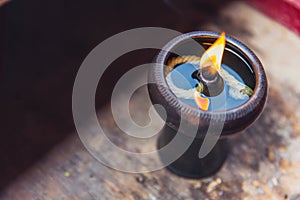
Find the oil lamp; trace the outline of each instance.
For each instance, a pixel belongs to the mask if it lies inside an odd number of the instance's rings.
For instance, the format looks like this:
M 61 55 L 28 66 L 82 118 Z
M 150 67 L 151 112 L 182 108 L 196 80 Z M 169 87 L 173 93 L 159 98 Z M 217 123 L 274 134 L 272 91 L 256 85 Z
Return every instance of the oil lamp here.
M 165 146 L 174 138 L 176 134 L 180 134 L 183 142 L 190 139 L 191 135 L 186 131 L 179 130 L 180 124 L 183 120 L 189 126 L 195 128 L 196 132 L 193 141 L 184 153 L 176 160 L 167 166 L 168 169 L 177 174 L 185 177 L 196 178 L 201 178 L 213 175 L 220 169 L 226 158 L 230 148 L 230 144 L 228 140 L 228 135 L 239 133 L 251 125 L 259 116 L 263 110 L 267 96 L 267 79 L 262 64 L 256 56 L 246 45 L 239 41 L 222 33 L 198 31 L 185 34 L 169 42 L 156 58 L 157 65 L 150 69 L 149 74 L 150 82 L 155 84 L 149 84 L 148 89 L 151 100 L 153 104 L 161 104 L 165 108 L 167 115 L 165 126 L 161 133 L 157 142 L 157 148 L 159 149 Z M 220 119 L 223 119 L 219 136 L 207 155 L 201 156 L 199 152 L 202 146 L 206 141 L 207 135 L 212 137 L 215 133 L 207 133 L 211 125 L 220 123 Z M 189 49 L 191 41 L 197 44 L 200 48 L 194 47 Z M 168 155 L 160 154 L 160 158 L 163 163 Z M 190 55 L 177 55 L 183 49 Z M 219 132 L 216 128 L 214 132 Z

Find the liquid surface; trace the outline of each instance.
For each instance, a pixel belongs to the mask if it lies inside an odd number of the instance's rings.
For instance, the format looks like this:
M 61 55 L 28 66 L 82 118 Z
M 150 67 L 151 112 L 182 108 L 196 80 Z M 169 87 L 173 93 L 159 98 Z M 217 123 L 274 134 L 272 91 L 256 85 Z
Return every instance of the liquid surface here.
M 224 80 L 224 89 L 221 94 L 214 97 L 206 97 L 210 99 L 210 104 L 207 110 L 215 111 L 228 110 L 239 106 L 246 102 L 249 98 L 249 96 L 244 94 L 240 92 L 240 87 L 235 87 L 235 84 L 232 84 L 232 80 L 236 79 L 234 80 L 239 84 L 236 84 L 240 86 L 245 84 L 241 77 L 233 70 L 229 67 L 222 64 L 222 69 L 224 73 L 220 73 L 227 76 L 222 76 Z M 189 63 L 185 63 L 179 65 L 175 68 L 167 75 L 166 79 L 168 84 L 170 88 L 177 97 L 183 101 L 197 108 L 199 108 L 196 103 L 193 97 L 194 92 L 196 87 L 199 82 L 198 80 L 192 78 L 191 74 L 196 70 L 197 70 L 199 66 L 194 64 Z M 207 96 L 201 93 L 202 98 Z

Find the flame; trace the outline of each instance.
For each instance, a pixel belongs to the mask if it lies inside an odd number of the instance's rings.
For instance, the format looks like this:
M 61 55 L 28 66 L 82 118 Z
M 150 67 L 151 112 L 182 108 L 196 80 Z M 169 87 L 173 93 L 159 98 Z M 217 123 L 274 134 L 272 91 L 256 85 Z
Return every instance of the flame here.
M 209 98 L 203 97 L 200 96 L 198 92 L 194 92 L 194 99 L 199 108 L 205 111 L 208 110 L 208 109 L 210 102 Z
M 226 40 L 225 38 L 225 34 L 223 31 L 220 36 L 214 43 L 214 44 L 209 47 L 203 54 L 200 60 L 200 67 L 214 67 L 218 72 L 221 68 L 221 63 L 225 47 Z
M 209 68 L 212 74 L 216 73 L 221 70 L 221 64 L 226 42 L 225 34 L 223 31 L 220 36 L 214 43 L 214 44 L 209 47 L 203 54 L 200 60 L 200 67 L 211 67 Z M 202 97 L 197 93 L 199 92 L 195 92 L 194 95 L 194 99 L 199 108 L 206 111 L 208 109 L 210 102 L 209 98 L 203 97 Z

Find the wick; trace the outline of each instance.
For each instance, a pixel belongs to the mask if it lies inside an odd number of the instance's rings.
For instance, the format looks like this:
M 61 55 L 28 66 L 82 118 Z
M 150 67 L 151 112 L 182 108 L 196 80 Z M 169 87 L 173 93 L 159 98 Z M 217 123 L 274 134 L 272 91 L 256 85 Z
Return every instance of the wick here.
M 212 81 L 216 80 L 217 76 L 219 75 L 216 69 L 212 67 L 206 67 L 202 69 L 200 75 L 202 80 L 203 79 L 207 81 Z
M 224 83 L 223 79 L 215 68 L 211 67 L 205 67 L 197 70 L 192 74 L 192 78 L 196 79 L 197 80 L 203 85 L 203 89 L 202 93 L 207 96 L 216 96 L 222 92 L 224 88 Z

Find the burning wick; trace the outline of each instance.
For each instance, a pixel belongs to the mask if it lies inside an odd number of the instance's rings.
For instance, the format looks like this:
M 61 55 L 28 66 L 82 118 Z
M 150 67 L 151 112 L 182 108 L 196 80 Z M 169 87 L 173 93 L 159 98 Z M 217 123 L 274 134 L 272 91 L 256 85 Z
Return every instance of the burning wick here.
M 226 40 L 225 38 L 225 34 L 223 31 L 219 38 L 215 41 L 213 45 L 208 48 L 203 54 L 201 57 L 200 62 L 200 68 L 211 67 L 213 67 L 215 70 L 220 71 L 221 67 L 221 64 L 225 47 Z
M 226 42 L 225 35 L 224 31 L 222 33 L 218 39 L 205 51 L 201 57 L 200 62 L 200 69 L 202 69 L 200 73 L 200 77 L 198 76 L 197 80 L 202 79 L 203 83 L 205 79 L 205 81 L 207 81 L 208 85 L 212 85 L 211 87 L 207 87 L 206 95 L 209 95 L 210 91 L 212 93 L 218 94 L 224 89 L 223 80 L 218 73 L 221 69 L 221 64 Z M 194 99 L 199 108 L 203 110 L 208 110 L 208 109 L 210 102 L 209 98 L 205 97 L 201 97 L 198 91 L 194 91 Z M 211 90 L 216 90 L 217 91 L 213 91 Z

